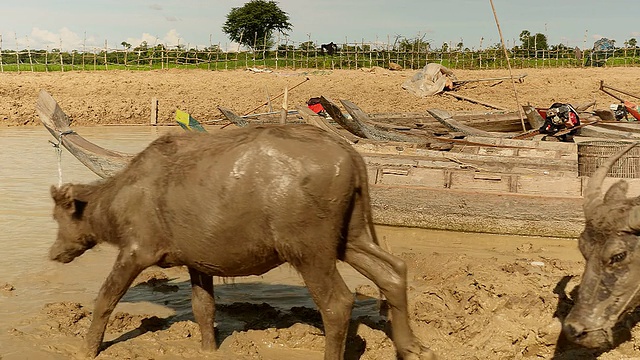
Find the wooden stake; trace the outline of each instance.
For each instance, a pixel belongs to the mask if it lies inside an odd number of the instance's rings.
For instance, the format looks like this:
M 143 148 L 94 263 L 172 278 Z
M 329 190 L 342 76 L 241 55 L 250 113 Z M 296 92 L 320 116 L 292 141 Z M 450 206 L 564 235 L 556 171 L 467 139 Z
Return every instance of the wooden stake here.
M 152 126 L 153 126 L 157 125 L 158 121 L 158 102 L 157 98 L 153 97 L 151 103 L 151 115 L 150 122 Z
M 284 92 L 283 103 L 281 113 L 280 124 L 285 124 L 288 111 L 288 103 L 287 105 L 288 99 L 288 89 L 289 88 L 285 87 Z
M 265 85 L 265 91 L 267 100 L 268 110 L 270 112 L 274 111 L 273 110 L 273 108 L 270 97 L 267 87 Z

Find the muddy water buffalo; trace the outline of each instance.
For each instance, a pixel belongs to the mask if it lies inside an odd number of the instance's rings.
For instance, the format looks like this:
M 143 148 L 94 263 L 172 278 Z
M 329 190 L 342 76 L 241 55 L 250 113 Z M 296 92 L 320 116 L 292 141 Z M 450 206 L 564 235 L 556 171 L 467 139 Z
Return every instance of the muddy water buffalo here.
M 614 162 L 637 144 L 631 144 L 602 164 L 591 177 L 584 195 L 584 210 L 586 221 L 585 228 L 579 239 L 579 248 L 586 261 L 586 265 L 578 291 L 577 300 L 564 322 L 563 329 L 566 336 L 571 340 L 586 347 L 597 348 L 606 348 L 612 344 L 612 329 L 622 315 L 640 305 L 640 249 L 638 248 L 640 232 L 640 197 L 626 198 L 628 184 L 622 179 L 610 187 L 604 196 L 601 189 L 604 178 Z
M 201 330 L 203 348 L 210 351 L 217 348 L 214 335 L 214 301 L 212 276 L 232 277 L 262 274 L 286 262 L 290 264 L 300 273 L 321 313 L 326 337 L 325 359 L 343 359 L 349 321 L 354 297 L 336 269 L 336 260 L 343 260 L 378 285 L 391 307 L 393 340 L 400 356 L 406 359 L 432 358 L 432 352 L 421 345 L 410 328 L 407 309 L 406 266 L 402 260 L 382 250 L 376 239 L 370 208 L 366 168 L 363 159 L 351 146 L 321 130 L 306 124 L 227 130 L 217 135 L 189 133 L 161 136 L 134 158 L 126 169 L 109 179 L 91 185 L 71 184 L 50 188 L 55 203 L 54 217 L 59 227 L 57 239 L 50 250 L 50 259 L 67 263 L 99 243 L 111 243 L 120 249 L 115 265 L 99 291 L 86 341 L 88 356 L 97 356 L 109 316 L 134 279 L 144 269 L 153 265 L 167 267 L 184 265 L 188 268 L 192 286 L 192 306 L 194 317 Z

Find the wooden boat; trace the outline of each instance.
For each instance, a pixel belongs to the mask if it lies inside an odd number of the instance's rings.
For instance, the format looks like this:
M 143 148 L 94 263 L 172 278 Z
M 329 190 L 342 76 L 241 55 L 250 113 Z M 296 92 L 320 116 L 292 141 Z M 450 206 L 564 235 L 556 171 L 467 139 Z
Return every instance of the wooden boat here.
M 447 152 L 426 147 L 424 143 L 364 139 L 326 122 L 317 115 L 306 113 L 307 121 L 344 138 L 362 154 L 367 164 L 375 223 L 379 224 L 472 232 L 563 237 L 577 237 L 583 228 L 582 193 L 589 177 L 579 171 L 579 144 L 534 140 L 518 140 L 495 137 L 468 136 L 461 142 L 452 141 Z M 42 123 L 58 142 L 100 177 L 109 177 L 126 165 L 133 155 L 101 148 L 78 134 L 69 125 L 69 119 L 51 96 L 45 91 L 41 91 L 36 107 Z M 631 195 L 640 195 L 640 179 L 629 179 Z M 629 152 L 630 157 L 640 158 L 640 148 Z M 604 187 L 620 179 L 606 178 Z M 224 131 L 216 127 L 211 131 Z
M 70 128 L 70 120 L 50 94 L 44 90 L 41 90 L 36 105 L 36 111 L 45 127 L 57 141 L 56 145 L 62 145 L 82 163 L 95 173 L 102 177 L 107 177 L 111 176 L 124 167 L 132 159 L 133 155 L 105 149 L 85 139 Z

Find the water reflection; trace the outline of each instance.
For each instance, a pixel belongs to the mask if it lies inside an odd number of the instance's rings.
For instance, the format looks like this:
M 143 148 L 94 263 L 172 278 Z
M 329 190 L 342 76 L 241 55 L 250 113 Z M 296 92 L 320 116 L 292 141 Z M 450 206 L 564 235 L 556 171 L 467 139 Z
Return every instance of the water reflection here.
M 46 249 L 51 242 L 55 233 L 55 224 L 51 218 L 51 210 L 52 204 L 49 191 L 50 185 L 57 185 L 59 180 L 58 157 L 54 148 L 48 140 L 54 140 L 44 128 L 2 128 L 0 132 L 0 237 L 0 254 L 3 260 L 1 267 L 1 280 L 11 281 L 26 272 L 35 270 L 46 263 Z M 100 145 L 128 152 L 137 152 L 141 150 L 163 130 L 149 127 L 103 127 L 82 129 L 78 131 Z M 63 150 L 60 163 L 63 182 L 90 182 L 99 178 L 82 165 L 69 153 Z

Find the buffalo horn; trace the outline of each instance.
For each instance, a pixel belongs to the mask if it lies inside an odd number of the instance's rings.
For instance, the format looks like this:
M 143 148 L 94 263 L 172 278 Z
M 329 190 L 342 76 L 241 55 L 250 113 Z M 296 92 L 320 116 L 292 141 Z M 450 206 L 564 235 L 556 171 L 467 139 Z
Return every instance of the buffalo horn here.
M 609 170 L 616 161 L 639 143 L 635 142 L 630 144 L 616 154 L 610 157 L 602 164 L 601 164 L 591 176 L 584 194 L 584 203 L 583 207 L 586 216 L 593 209 L 602 202 L 602 189 L 601 191 L 602 184 Z

